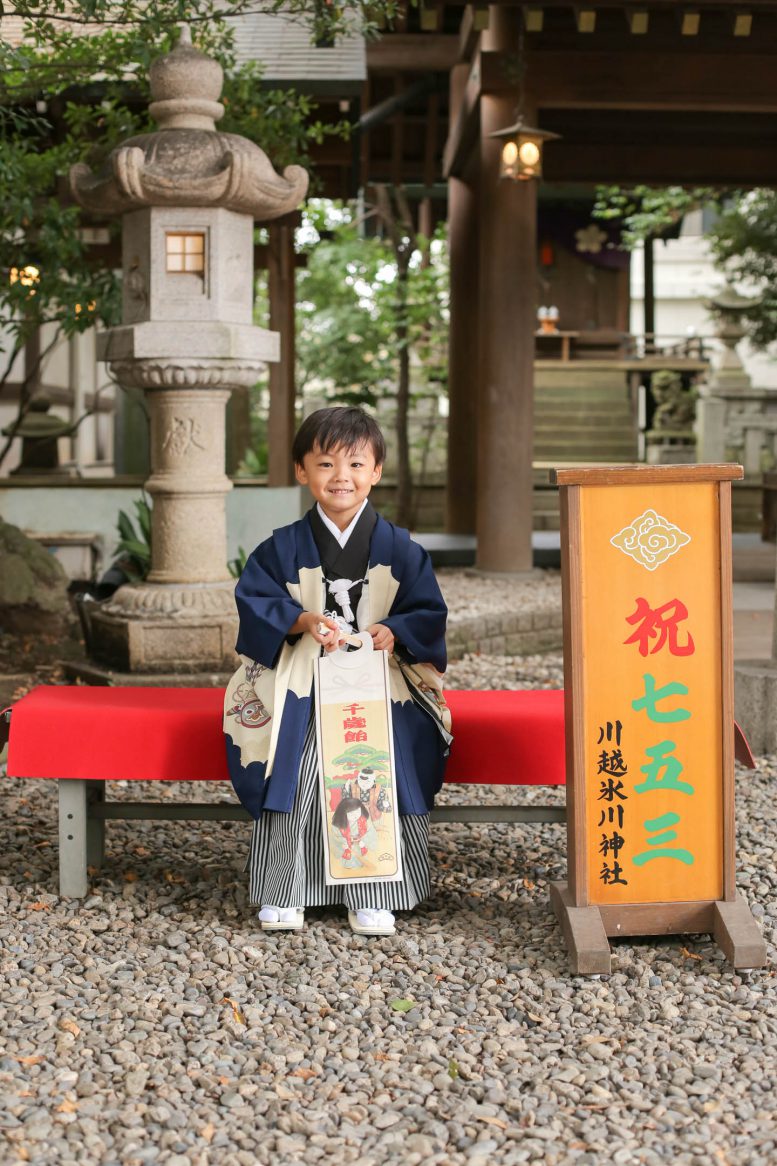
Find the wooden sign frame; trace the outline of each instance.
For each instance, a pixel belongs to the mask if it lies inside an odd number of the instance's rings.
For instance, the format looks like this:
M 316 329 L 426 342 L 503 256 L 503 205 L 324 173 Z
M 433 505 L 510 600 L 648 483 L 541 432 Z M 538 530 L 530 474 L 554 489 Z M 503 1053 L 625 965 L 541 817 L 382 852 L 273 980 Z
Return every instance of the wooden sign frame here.
M 574 972 L 584 974 L 610 973 L 611 963 L 608 937 L 710 932 L 735 967 L 761 967 L 766 961 L 765 943 L 744 899 L 737 894 L 735 882 L 733 641 L 731 521 L 731 482 L 744 476 L 741 465 L 711 465 L 593 467 L 552 470 L 551 482 L 560 486 L 567 781 L 568 882 L 551 883 L 551 902 L 562 928 Z M 608 896 L 590 883 L 594 842 L 586 790 L 591 783 L 589 759 L 586 754 L 586 719 L 592 716 L 586 705 L 584 630 L 587 613 L 584 608 L 586 556 L 596 534 L 585 528 L 585 512 L 593 515 L 605 496 L 583 493 L 594 487 L 625 489 L 624 500 L 639 495 L 627 488 L 663 485 L 692 489 L 699 484 L 714 491 L 718 524 L 710 539 L 716 553 L 711 562 L 719 572 L 719 613 L 712 614 L 715 622 L 719 619 L 719 678 L 714 678 L 721 705 L 714 751 L 720 765 L 722 842 L 715 829 L 718 889 L 716 898 L 663 901 L 601 901 Z M 672 514 L 672 521 L 682 523 L 682 515 Z M 622 565 L 614 559 L 614 570 Z M 631 895 L 618 887 L 620 895 Z

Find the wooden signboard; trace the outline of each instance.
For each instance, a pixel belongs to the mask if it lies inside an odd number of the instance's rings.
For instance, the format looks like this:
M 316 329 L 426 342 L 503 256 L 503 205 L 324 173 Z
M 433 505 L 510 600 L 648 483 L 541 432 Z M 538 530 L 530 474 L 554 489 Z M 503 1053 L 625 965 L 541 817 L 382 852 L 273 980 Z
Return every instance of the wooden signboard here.
M 731 480 L 743 477 L 737 465 L 569 468 L 552 473 L 561 493 L 568 824 L 568 883 L 553 883 L 551 893 L 576 973 L 610 971 L 609 936 L 711 932 L 736 967 L 763 966 L 765 946 L 747 905 L 735 889 L 733 653 L 731 578 Z

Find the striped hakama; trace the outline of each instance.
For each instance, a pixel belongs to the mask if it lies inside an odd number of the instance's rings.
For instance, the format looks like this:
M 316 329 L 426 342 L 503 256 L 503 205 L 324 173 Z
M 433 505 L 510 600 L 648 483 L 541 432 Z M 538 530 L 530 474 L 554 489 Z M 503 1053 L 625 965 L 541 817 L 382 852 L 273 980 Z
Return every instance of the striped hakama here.
M 353 911 L 360 909 L 410 910 L 429 894 L 430 885 L 428 854 L 429 815 L 403 815 L 399 817 L 401 840 L 403 879 L 397 882 L 379 881 L 351 884 L 326 885 L 315 722 L 312 717 L 306 734 L 294 803 L 289 813 L 266 811 L 254 823 L 249 859 L 251 904 L 284 907 L 343 905 Z

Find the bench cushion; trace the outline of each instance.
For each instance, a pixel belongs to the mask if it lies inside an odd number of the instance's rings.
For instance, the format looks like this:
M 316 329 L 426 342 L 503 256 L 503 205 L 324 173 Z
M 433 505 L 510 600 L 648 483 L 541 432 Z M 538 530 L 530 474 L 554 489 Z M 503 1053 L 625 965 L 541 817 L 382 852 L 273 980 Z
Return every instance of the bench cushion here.
M 565 782 L 564 690 L 472 690 L 452 690 L 445 693 L 452 715 L 454 739 L 445 775 L 445 784 L 469 782 L 515 785 L 559 785 Z
M 9 777 L 120 780 L 228 780 L 222 724 L 223 690 L 208 688 L 39 686 L 13 705 L 8 760 Z M 509 784 L 561 784 L 564 780 L 564 729 L 563 692 L 559 691 L 458 691 L 445 693 L 452 711 L 454 740 L 445 781 Z

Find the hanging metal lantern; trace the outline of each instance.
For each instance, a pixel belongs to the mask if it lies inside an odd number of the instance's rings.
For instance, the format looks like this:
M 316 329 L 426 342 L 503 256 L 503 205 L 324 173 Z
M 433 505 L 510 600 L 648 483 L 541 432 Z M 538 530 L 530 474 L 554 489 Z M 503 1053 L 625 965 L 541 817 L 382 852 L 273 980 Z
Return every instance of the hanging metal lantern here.
M 503 141 L 500 169 L 500 177 L 516 180 L 528 180 L 542 177 L 542 160 L 544 143 L 550 140 L 559 139 L 560 135 L 526 124 L 520 116 L 515 124 L 494 132 L 488 136 Z

